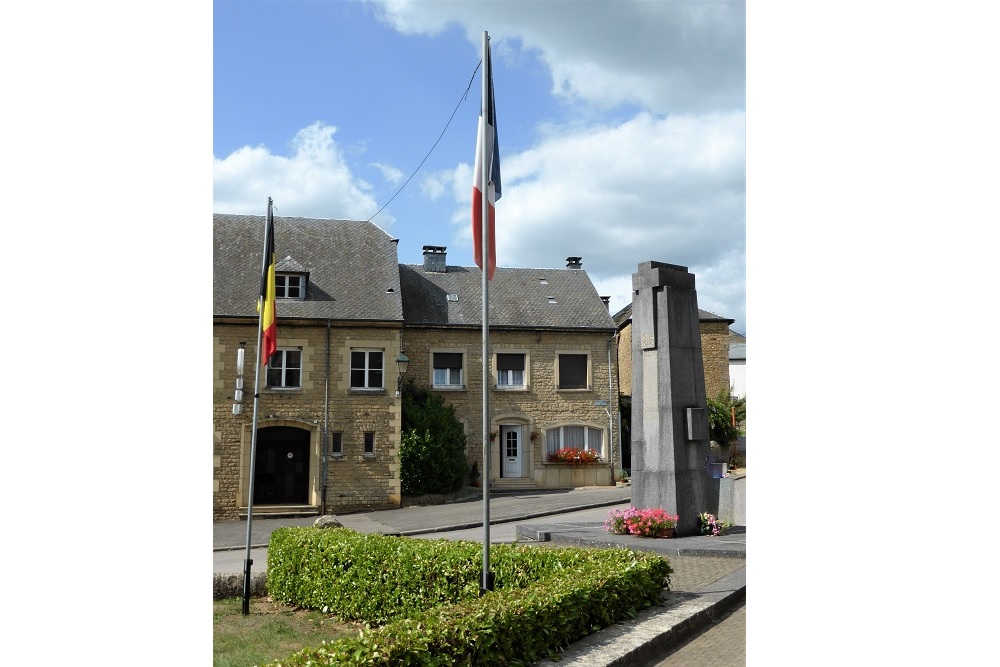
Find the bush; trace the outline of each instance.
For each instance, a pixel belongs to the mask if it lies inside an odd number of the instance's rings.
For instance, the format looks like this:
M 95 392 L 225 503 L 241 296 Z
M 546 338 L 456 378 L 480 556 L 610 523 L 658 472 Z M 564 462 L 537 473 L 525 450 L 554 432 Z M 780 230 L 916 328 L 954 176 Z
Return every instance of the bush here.
M 359 534 L 346 528 L 326 529 L 299 527 L 274 530 L 268 550 L 268 589 L 274 599 L 343 616 L 351 610 L 368 609 L 359 619 L 374 624 L 386 619 L 387 624 L 365 632 L 360 638 L 335 641 L 316 648 L 307 648 L 273 665 L 292 667 L 314 665 L 526 665 L 548 657 L 587 634 L 630 617 L 641 608 L 657 603 L 663 587 L 668 587 L 672 570 L 663 556 L 624 549 L 540 548 L 505 544 L 493 545 L 491 564 L 496 576 L 496 590 L 479 597 L 481 544 L 473 542 L 453 542 Z
M 459 490 L 468 479 L 469 469 L 466 457 L 466 437 L 462 430 L 461 423 L 457 420 L 453 406 L 445 405 L 443 397 L 423 387 L 417 387 L 412 380 L 405 382 L 402 391 L 402 400 L 400 462 L 401 493 L 408 495 L 417 495 L 429 493 L 449 493 Z

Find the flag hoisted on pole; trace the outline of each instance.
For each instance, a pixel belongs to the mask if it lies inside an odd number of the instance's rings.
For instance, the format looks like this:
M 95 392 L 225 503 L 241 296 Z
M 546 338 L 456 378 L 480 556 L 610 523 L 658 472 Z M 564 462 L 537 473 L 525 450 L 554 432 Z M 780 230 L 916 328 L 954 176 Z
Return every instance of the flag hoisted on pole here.
M 489 386 L 489 281 L 493 278 L 496 267 L 495 248 L 495 201 L 500 198 L 500 173 L 489 39 L 488 33 L 483 31 L 483 44 L 482 102 L 475 158 L 472 207 L 474 257 L 482 272 L 482 375 L 483 405 L 482 424 L 483 482 L 483 521 L 484 533 L 483 542 L 482 575 L 480 586 L 480 596 L 494 589 L 494 577 L 489 564 L 490 539 L 489 487 L 491 478 L 490 467 L 491 456 L 489 435 L 490 431 Z
M 259 317 L 257 332 L 257 349 L 261 351 L 257 358 L 255 377 L 253 414 L 251 434 L 250 468 L 248 484 L 248 505 L 243 590 L 242 612 L 244 616 L 249 615 L 249 604 L 251 589 L 251 544 L 257 435 L 258 413 L 260 390 L 261 367 L 266 365 L 270 357 L 277 349 L 276 319 L 275 258 L 273 202 L 269 196 L 264 235 L 264 247 L 261 272 L 260 293 L 256 304 Z
M 483 98 L 479 123 L 476 149 L 472 197 L 472 234 L 474 250 L 474 261 L 479 268 L 487 272 L 488 279 L 493 280 L 496 266 L 495 219 L 495 202 L 501 198 L 501 186 L 497 128 L 493 90 L 491 61 L 488 35 L 484 31 L 483 80 Z M 483 219 L 488 220 L 487 230 L 483 230 Z M 488 258 L 487 268 L 483 262 L 484 253 Z M 489 249 L 486 254 L 483 249 L 484 244 Z M 487 240 L 481 246 L 480 238 Z M 485 189 L 483 183 L 487 184 Z
M 271 355 L 275 353 L 277 348 L 276 321 L 276 314 L 275 255 L 272 201 L 269 197 L 265 234 L 264 263 L 262 271 L 260 293 L 257 305 L 257 311 L 261 316 L 261 329 L 263 333 L 263 344 L 260 364 L 266 364 Z

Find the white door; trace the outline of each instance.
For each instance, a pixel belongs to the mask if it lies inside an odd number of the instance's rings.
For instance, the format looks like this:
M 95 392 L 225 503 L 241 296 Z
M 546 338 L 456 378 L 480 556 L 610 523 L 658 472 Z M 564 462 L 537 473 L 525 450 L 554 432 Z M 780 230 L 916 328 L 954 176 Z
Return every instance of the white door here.
M 520 478 L 522 475 L 522 463 L 521 426 L 500 426 L 501 454 L 503 462 L 503 471 L 502 476 L 506 478 Z

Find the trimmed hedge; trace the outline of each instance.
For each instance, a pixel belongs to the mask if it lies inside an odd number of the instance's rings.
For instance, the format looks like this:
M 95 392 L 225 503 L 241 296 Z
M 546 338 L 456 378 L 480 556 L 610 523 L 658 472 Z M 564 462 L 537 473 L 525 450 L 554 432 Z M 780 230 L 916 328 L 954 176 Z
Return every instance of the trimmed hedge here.
M 527 665 L 554 654 L 585 635 L 632 616 L 641 608 L 657 603 L 663 588 L 668 587 L 672 570 L 663 556 L 624 549 L 544 548 L 501 544 L 491 546 L 491 568 L 496 575 L 495 590 L 479 597 L 482 546 L 474 542 L 449 542 L 361 534 L 347 529 L 306 528 L 282 528 L 272 533 L 268 558 L 268 591 L 275 600 L 332 613 L 345 620 L 361 620 L 380 627 L 364 632 L 360 638 L 340 640 L 317 648 L 307 648 L 282 661 L 270 663 L 274 667 L 320 665 Z

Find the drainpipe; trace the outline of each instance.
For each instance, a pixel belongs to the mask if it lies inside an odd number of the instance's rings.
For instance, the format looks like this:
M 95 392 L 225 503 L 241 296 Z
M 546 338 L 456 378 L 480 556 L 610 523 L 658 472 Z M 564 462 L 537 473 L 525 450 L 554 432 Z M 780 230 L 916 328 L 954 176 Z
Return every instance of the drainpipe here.
M 327 320 L 326 344 L 326 366 L 324 396 L 324 419 L 322 435 L 321 456 L 321 473 L 322 477 L 321 482 L 321 515 L 326 515 L 327 478 L 328 472 L 328 439 L 329 417 L 329 392 L 330 370 L 330 319 Z
M 615 334 L 608 340 L 608 364 L 609 386 L 609 395 L 607 412 L 609 417 L 609 461 L 612 467 L 612 474 L 614 480 L 614 460 L 613 451 L 614 427 L 613 406 L 617 404 L 613 402 L 612 354 L 613 344 L 617 334 Z

